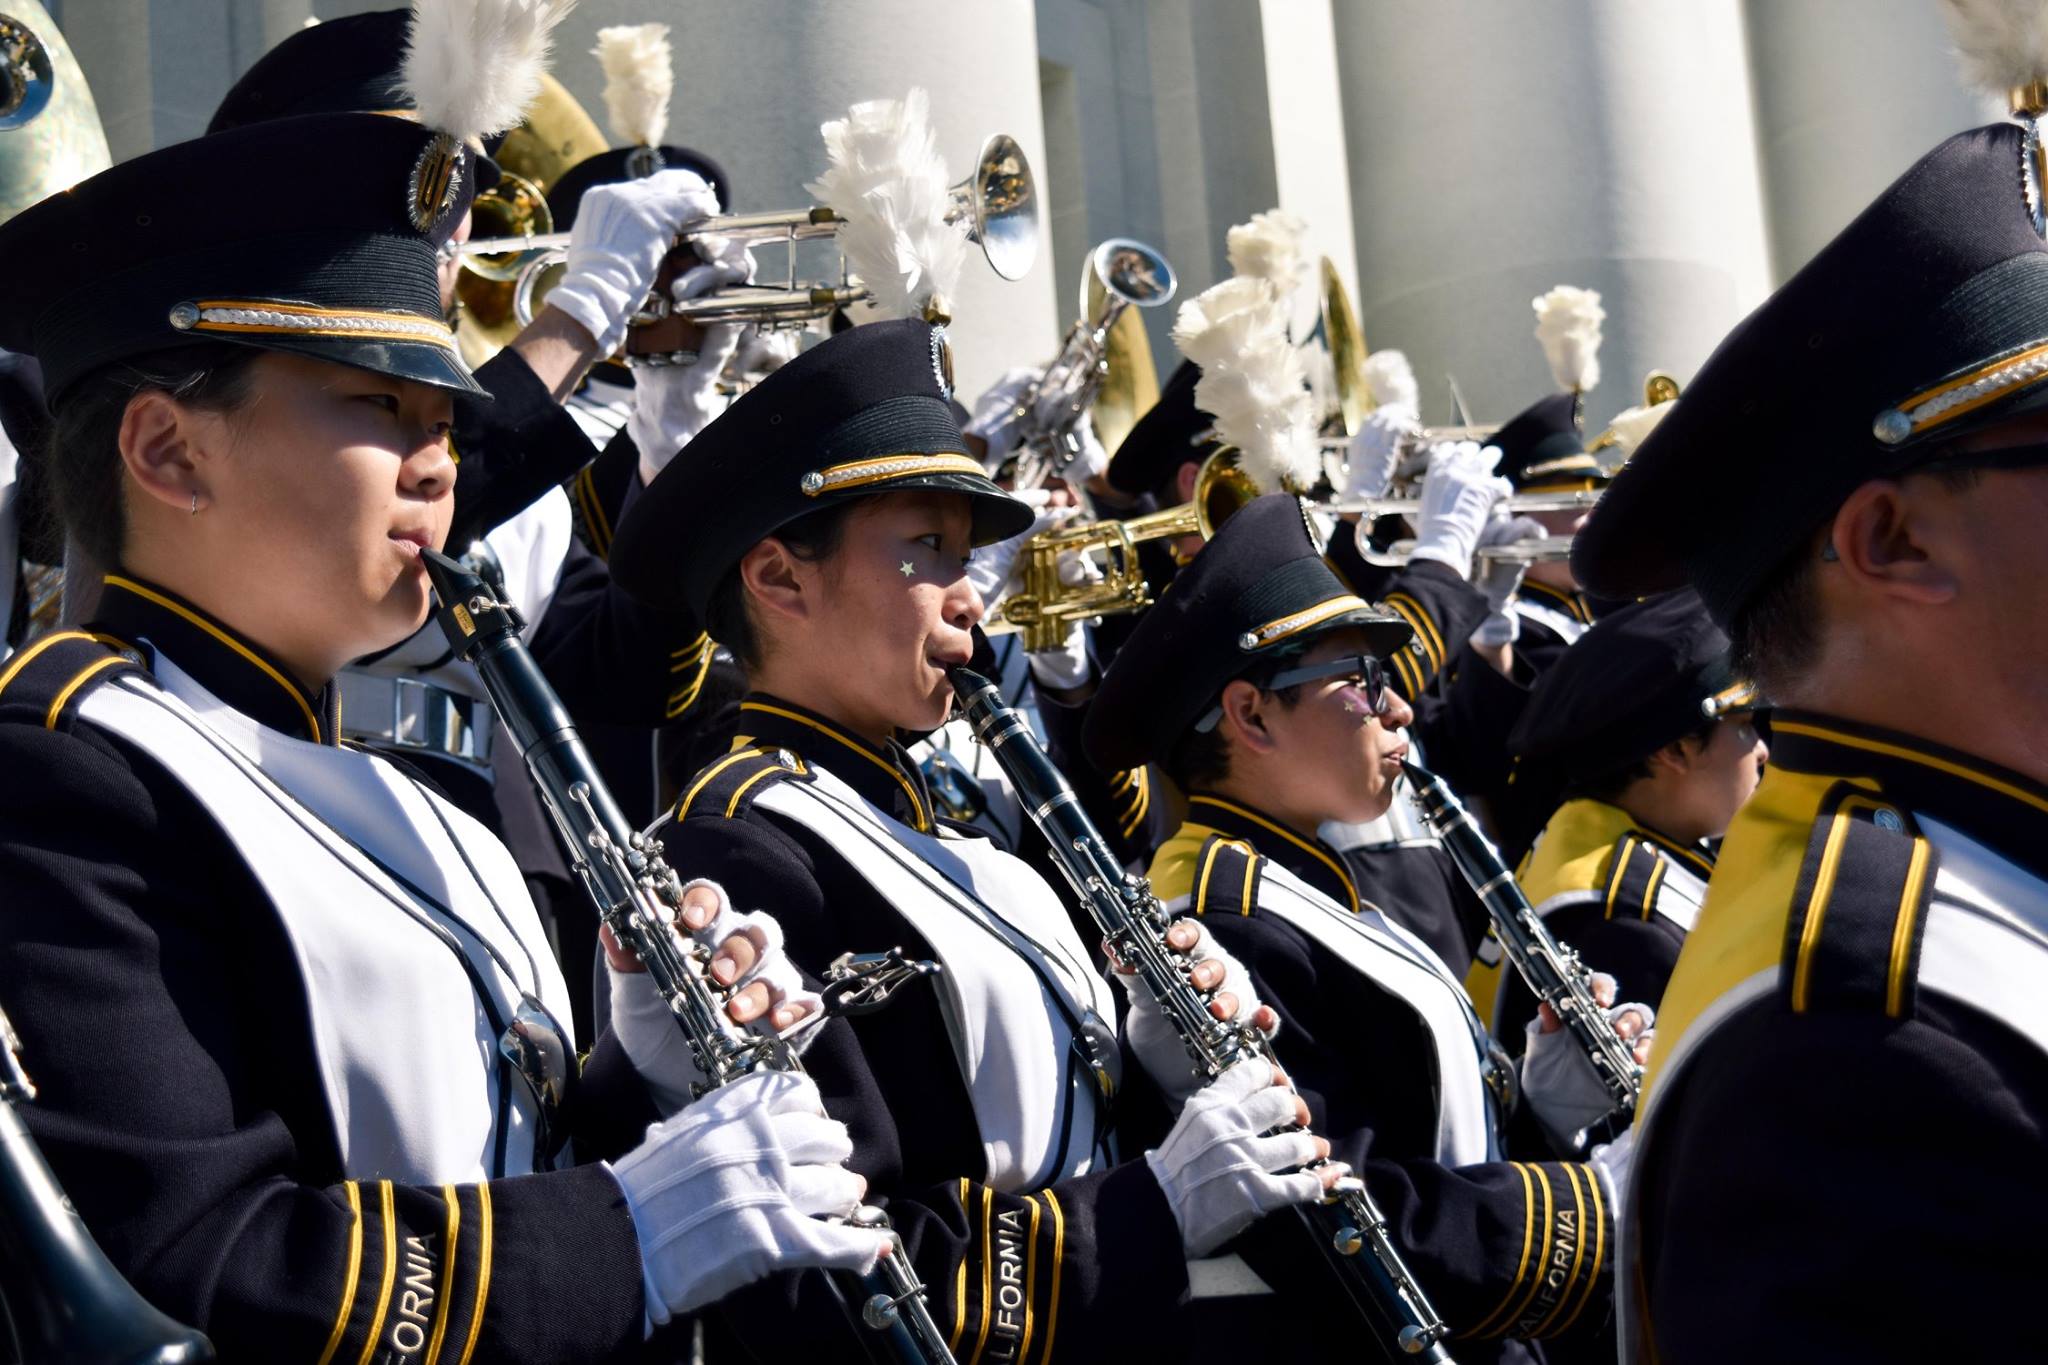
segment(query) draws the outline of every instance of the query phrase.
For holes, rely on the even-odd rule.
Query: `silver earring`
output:
[[[190,514],[196,516],[199,509],[198,504],[199,498],[195,489],[191,494]]]

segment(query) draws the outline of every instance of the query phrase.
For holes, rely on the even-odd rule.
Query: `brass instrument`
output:
[[[1154,600],[1136,551],[1140,543],[1199,535],[1206,541],[1224,521],[1261,493],[1250,477],[1237,467],[1235,450],[1225,446],[1209,456],[1200,467],[1191,501],[1129,520],[1107,520],[1052,530],[1036,537],[1022,549],[1026,559],[1022,589],[1003,599],[983,624],[989,635],[1020,631],[1027,652],[1059,647],[1074,622],[1145,609]],[[1101,560],[1102,579],[1069,584],[1060,577],[1060,560],[1070,552]]]
[[[1494,545],[1481,545],[1474,550],[1475,560],[1493,563],[1514,563],[1528,565],[1539,563],[1567,561],[1570,557],[1573,537],[1564,536],[1517,541]],[[1360,548],[1361,558],[1367,563],[1383,567],[1402,567],[1409,563],[1416,541],[1402,538],[1382,549]]]
[[[1356,435],[1374,405],[1365,378],[1364,363],[1368,352],[1365,339],[1345,286],[1332,261],[1326,255],[1321,262],[1320,329],[1333,367],[1343,440]]]
[[[1015,139],[999,133],[985,141],[974,172],[950,187],[947,223],[966,223],[968,240],[978,244],[992,269],[1005,280],[1021,279],[1035,261],[1039,234],[1038,194],[1029,161]],[[844,275],[839,282],[810,285],[797,282],[792,251],[787,280],[779,287],[733,286],[701,298],[679,301],[651,297],[632,321],[640,326],[679,317],[696,324],[738,322],[771,325],[811,322],[868,297],[867,289]],[[522,327],[545,306],[545,295],[559,279],[570,236],[567,232],[473,239],[461,246],[465,256],[522,253],[512,310]],[[807,209],[716,216],[696,224],[677,238],[678,247],[705,238],[786,244],[835,236],[845,219],[826,205]]]
[[[1092,417],[1097,438],[1106,451],[1114,452],[1143,415],[1157,403],[1160,393],[1157,369],[1142,316],[1125,309],[1110,327],[1105,344],[1105,372],[1094,402]],[[1083,273],[1078,317],[1097,317],[1107,305],[1107,288],[1093,267],[1093,259]]]
[[[1495,504],[1496,509],[1511,514],[1578,510],[1590,507],[1597,502],[1601,491],[1596,489],[1554,493],[1518,494],[1505,497]],[[1410,516],[1420,513],[1420,499],[1415,496],[1370,498],[1336,499],[1314,505],[1313,510],[1332,515],[1358,515],[1367,520],[1388,516]]]
[[[1134,363],[1142,359],[1149,372],[1150,354],[1139,319],[1133,314],[1125,325],[1129,309],[1157,307],[1172,299],[1178,284],[1171,264],[1154,248],[1130,238],[1109,238],[1089,254],[1087,277],[1082,290],[1084,310],[1070,329],[1057,356],[1016,407],[1022,436],[1013,483],[1019,489],[1042,487],[1049,479],[1062,476],[1080,450],[1079,425],[1092,419],[1097,400],[1112,376],[1129,381]],[[1133,391],[1117,395],[1134,422],[1138,412]],[[1119,326],[1126,326],[1119,357],[1111,348]],[[1087,307],[1092,296],[1100,296],[1093,310]],[[1156,402],[1156,374],[1151,381]]]
[[[1644,407],[1653,407],[1676,400],[1680,395],[1680,387],[1675,378],[1665,371],[1653,370],[1646,376],[1644,384]],[[1625,459],[1626,451],[1620,449],[1622,443],[1611,425],[1586,445],[1588,454],[1598,454],[1603,451],[1618,452]],[[1614,466],[1619,462],[1611,455],[1602,462],[1604,466]]]
[[[78,64],[53,19],[38,0],[8,0],[0,17],[0,221],[111,166],[112,161],[96,106]]]
[[[544,75],[542,89],[520,125],[507,134],[494,159],[500,167],[501,183],[477,195],[472,205],[473,237],[521,241],[553,231],[553,220],[545,192],[571,167],[606,150],[609,145],[590,116],[553,75]],[[531,320],[518,318],[514,298],[527,258],[524,250],[481,251],[463,250],[455,292],[465,314],[456,339],[466,361],[474,368],[493,356]]]

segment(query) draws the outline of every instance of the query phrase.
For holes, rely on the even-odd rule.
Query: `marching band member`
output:
[[[793,960],[814,978],[850,944],[896,944],[942,963],[942,975],[875,1014],[825,1023],[806,1060],[832,1111],[854,1130],[854,1165],[888,1204],[960,1359],[1101,1360],[1144,1347],[1186,1292],[1186,1256],[1203,1253],[1265,1211],[1316,1197],[1328,1176],[1296,1171],[1320,1146],[1304,1134],[1262,1139],[1297,1103],[1260,1063],[1232,1069],[1145,1158],[1114,1164],[1110,1103],[1120,1073],[1111,996],[1059,900],[1035,873],[982,838],[962,836],[938,820],[921,774],[896,739],[941,724],[953,700],[945,669],[969,660],[982,605],[965,571],[972,548],[1022,531],[1032,510],[999,490],[967,450],[943,388],[943,332],[907,318],[857,326],[812,349],[738,399],[636,503],[613,542],[612,569],[632,591],[699,613],[748,670],[733,751],[692,779],[663,838],[674,865],[721,879],[741,902],[772,905]],[[801,1311],[752,1314],[733,1326],[751,1340],[810,1340],[814,1286],[794,1280],[787,1289]]]
[[[1271,1006],[1283,1021],[1278,1048],[1318,1127],[1366,1180],[1424,1289],[1455,1330],[1458,1359],[1530,1358],[1502,1337],[1534,1339],[1595,1328],[1608,1317],[1615,1192],[1604,1173],[1585,1163],[1502,1162],[1494,1087],[1513,1084],[1454,975],[1429,947],[1365,898],[1344,861],[1315,835],[1323,822],[1370,820],[1388,805],[1407,745],[1398,732],[1410,716],[1385,662],[1410,640],[1410,624],[1354,595],[1321,558],[1295,499],[1266,495],[1236,514],[1147,615],[1108,672],[1087,726],[1089,750],[1101,768],[1158,760],[1188,795],[1188,819],[1152,862],[1153,889],[1171,909],[1200,917],[1230,971],[1228,989]],[[1187,1058],[1168,1028],[1134,1004],[1128,1028],[1134,1050],[1171,1097],[1187,1092]],[[1312,1342],[1340,1329],[1284,1289],[1301,1275],[1274,1268],[1279,1246],[1252,1241],[1245,1252],[1283,1295],[1278,1316],[1300,1319]]]
[[[1714,846],[1756,786],[1768,751],[1752,721],[1756,690],[1734,677],[1728,661],[1728,639],[1713,625],[1696,595],[1681,591],[1629,605],[1602,618],[1541,678],[1511,741],[1517,758],[1562,764],[1566,796],[1517,874],[1524,893],[1556,937],[1592,966],[1625,982],[1631,997],[1655,1009],[1698,911],[1714,866]],[[1537,1007],[1524,982],[1508,971],[1491,1021],[1495,1034],[1516,1051]]]
[[[527,624],[527,642],[578,721],[634,727],[644,756],[638,765],[615,765],[639,782],[620,791],[640,819],[654,814],[650,730],[677,708],[678,689],[700,680],[710,651],[696,620],[649,611],[612,589],[602,561],[577,542],[570,499],[559,485],[590,464],[596,451],[568,402],[591,361],[616,349],[630,317],[651,290],[678,229],[719,208],[713,189],[691,168],[602,189],[572,235],[571,266],[536,321],[476,372],[493,399],[458,398],[451,444],[465,471],[450,543],[462,552],[479,537],[505,590]],[[452,659],[439,630],[432,626],[344,670],[340,680],[344,734],[413,763],[511,847],[575,993],[578,1030],[590,1032],[597,935],[518,754],[502,739],[474,668]],[[467,32],[450,33],[431,6],[359,14],[301,29],[258,60],[225,96],[210,125],[217,131],[310,112],[402,113],[412,117],[500,58]],[[452,317],[459,258],[450,252],[440,262],[441,303]],[[612,443],[633,456],[634,441],[620,435]],[[469,236],[464,219],[450,243]]]
[[[266,121],[125,161],[0,226],[0,253],[21,266],[0,344],[41,362],[55,425],[46,461],[69,532],[114,567],[91,625],[40,637],[0,668],[1,985],[43,1091],[26,1119],[104,1249],[154,1303],[208,1333],[229,1359],[592,1361],[633,1358],[649,1330],[777,1267],[871,1263],[878,1239],[806,1215],[846,1212],[860,1196],[843,1130],[818,1117],[816,1090],[784,1076],[735,1085],[644,1132],[654,1110],[616,1036],[600,1038],[580,1076],[567,992],[509,855],[481,826],[402,769],[338,740],[334,676],[348,660],[405,638],[426,617],[430,598],[419,550],[442,543],[452,517],[454,396],[485,397],[458,358],[436,288],[436,255],[472,194],[469,142],[496,105],[479,103],[446,132],[387,117],[330,114]],[[724,937],[735,1021],[787,1028],[817,1006],[763,937]],[[333,193],[315,225],[280,186],[312,160]],[[616,1161],[570,1167],[569,1139]],[[709,922],[716,890],[698,888],[690,927]]]
[[[1734,642],[1735,663],[1769,696],[1770,771],[1728,832],[1704,905],[1664,997],[1663,1025],[1639,1112],[1622,1249],[1624,1356],[1631,1361],[1719,1361],[1765,1349],[1786,1358],[1924,1361],[1958,1347],[1989,1360],[2040,1357],[2048,1336],[2026,1303],[2038,1258],[2030,1212],[2048,1205],[2040,1142],[2048,1101],[2048,863],[2048,711],[2043,702],[2043,507],[2048,507],[2047,304],[2036,103],[2015,119],[1953,136],[1918,161],[1723,341],[1683,398],[1612,484],[1575,546],[1574,565],[1589,590],[1620,596],[1691,584]],[[1985,85],[2030,98],[2048,72],[2048,54],[2008,37],[2040,16],[2033,4],[1955,9],[1959,44]],[[1903,1252],[1912,1283],[1871,1312],[1871,1286],[1897,1283]]]

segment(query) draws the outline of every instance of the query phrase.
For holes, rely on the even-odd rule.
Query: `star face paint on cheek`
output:
[[[903,561],[899,567],[899,571],[905,578],[912,578],[915,574],[915,570],[913,564],[908,561]]]

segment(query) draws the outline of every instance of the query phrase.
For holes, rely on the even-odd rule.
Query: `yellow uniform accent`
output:
[[[957,1269],[955,1290],[956,1320],[948,1344],[949,1350],[956,1355],[964,1333],[966,1309],[965,1297],[967,1290],[967,1256],[963,1253]],[[963,1213],[967,1212],[970,1190],[970,1181],[963,1176],[959,1181],[960,1188],[958,1196]]]
[[[1036,1252],[1041,1210],[1035,1198],[1025,1195],[1025,1201],[1031,1212],[1027,1238],[1025,1279],[1023,1301],[1024,1322],[1015,1358],[1019,1363],[1027,1360],[1034,1329],[1032,1305],[1036,1283]]]
[[[986,1344],[991,1321],[992,1299],[992,1267],[994,1258],[992,1246],[992,1188],[984,1187],[981,1204],[981,1257],[982,1265],[981,1288],[981,1318],[976,1344],[968,1365],[976,1365]]]
[[[1530,1166],[1526,1168],[1542,1186],[1542,1212],[1538,1221],[1542,1236],[1534,1266],[1535,1272],[1524,1295],[1503,1320],[1487,1333],[1491,1336],[1501,1336],[1515,1323],[1519,1321],[1540,1290],[1549,1259],[1554,1230],[1554,1191],[1547,1172],[1540,1166]]]
[[[1282,826],[1238,804],[1210,794],[1191,796],[1189,802],[1191,816],[1197,806],[1210,805],[1247,819],[1296,846],[1325,865],[1346,889],[1350,909],[1355,915],[1361,911],[1361,901],[1351,876],[1341,863],[1314,843],[1288,830]]]
[[[1567,801],[1554,812],[1516,877],[1531,905],[1540,905],[1557,895],[1601,889],[1610,881],[1612,855],[1619,840],[1636,826],[1628,812],[1608,803],[1581,798]]]
[[[81,687],[94,676],[110,668],[116,667],[127,661],[121,655],[110,655],[94,661],[73,678],[59,691],[48,710],[45,721],[46,728],[54,730],[66,705]]]
[[[1712,1004],[1739,983],[1778,966],[1782,959],[1793,897],[1817,813],[1828,790],[1842,779],[1767,768],[1763,780],[1728,832],[1703,906],[1679,958],[1659,1008],[1659,1039],[1647,1065],[1638,1117],[1639,1124],[1661,1075],[1662,1061],[1675,1053],[1685,1033]]]
[[[695,799],[709,783],[725,770],[745,760],[762,757],[769,752],[766,748],[751,747],[751,740],[740,739],[735,741],[736,747],[725,756],[705,769],[698,777],[678,804],[677,819],[687,818]]]
[[[1395,592],[1385,597],[1384,604],[1409,622],[1431,661],[1433,669],[1440,670],[1445,666],[1447,655],[1443,639],[1428,611],[1419,600],[1407,593]]]
[[[453,1185],[443,1185],[443,1194],[446,1216],[444,1232],[444,1259],[441,1296],[436,1308],[424,1365],[437,1365],[443,1344],[452,1301],[457,1284],[456,1273],[460,1226],[459,1195]]]
[[[478,1281],[469,1331],[458,1365],[468,1365],[480,1334],[488,1295],[492,1258],[492,1213],[488,1183],[479,1183],[476,1187],[479,1200],[479,1262]]]
[[[342,1339],[352,1312],[353,1300],[358,1284],[362,1252],[362,1228],[360,1194],[356,1182],[350,1181],[343,1184],[352,1217],[349,1252],[341,1301],[326,1344],[316,1365],[329,1365]],[[4,686],[5,679],[0,677],[0,686]]]
[[[1886,1010],[1888,1017],[1898,1018],[1904,1015],[1905,976],[1910,962],[1915,930],[1920,910],[1919,903],[1933,846],[1925,837],[1917,837],[1901,896],[1901,908],[1896,920],[1887,977]]]
[[[1509,1163],[1520,1177],[1524,1187],[1525,1221],[1524,1243],[1515,1276],[1498,1306],[1477,1324],[1459,1335],[1474,1337],[1487,1333],[1506,1313],[1516,1296],[1528,1271],[1534,1244],[1536,1200],[1529,1167],[1522,1162]]]
[[[1540,1338],[1563,1310],[1569,1301],[1585,1259],[1587,1240],[1586,1200],[1580,1189],[1580,1179],[1597,1180],[1589,1168],[1582,1170],[1578,1165],[1566,1164],[1563,1169],[1572,1192],[1579,1233],[1574,1250],[1571,1267],[1556,1303],[1548,1314],[1526,1334],[1531,1338]]]
[[[1587,1280],[1577,1306],[1558,1328],[1559,1335],[1567,1332],[1578,1319],[1593,1296],[1605,1255],[1606,1216],[1598,1173],[1588,1165],[1583,1173],[1590,1189],[1593,1208],[1593,1226],[1595,1231],[1594,1254]]]
[[[1834,812],[1802,923],[1800,942],[1795,961],[1790,1001],[1793,1012],[1804,1012],[1808,1004],[1813,954],[1821,936],[1825,914],[1839,870],[1841,854],[1855,811],[1877,809],[1883,802],[1854,796],[1845,798]]]
[[[1051,1190],[1041,1191],[1053,1219],[1054,1235],[1051,1282],[1046,1319],[1046,1330],[1044,1351],[1041,1357],[1042,1365],[1051,1361],[1056,1331],[1063,1260],[1064,1236],[1064,1218],[1057,1199]]]
[[[380,1211],[383,1225],[384,1260],[378,1300],[363,1348],[357,1365],[368,1365],[381,1335],[389,1304],[395,1277],[397,1254],[396,1227],[392,1186],[389,1180],[379,1182]]]

